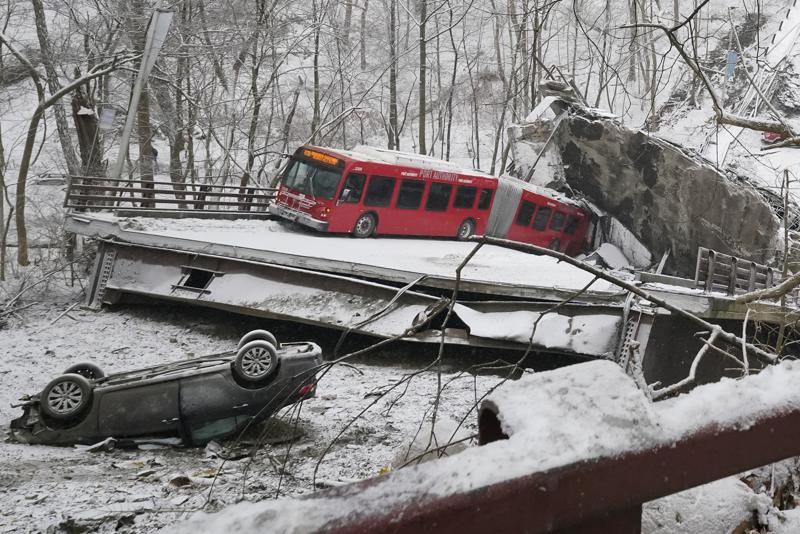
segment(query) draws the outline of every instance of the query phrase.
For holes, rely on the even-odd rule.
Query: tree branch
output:
[[[683,317],[697,324],[705,330],[712,331],[720,327],[703,319],[694,314],[676,306],[628,282],[623,281],[608,273],[562,253],[538,246],[498,238],[483,236],[473,236],[469,240],[480,243],[485,243],[526,252],[553,257],[567,263],[643,298],[675,314]],[[779,358],[776,354],[767,352],[760,348],[747,342],[735,335],[723,330],[719,334],[722,340],[731,344],[745,346],[763,361],[773,363]],[[800,275],[796,275],[798,279],[800,285]]]

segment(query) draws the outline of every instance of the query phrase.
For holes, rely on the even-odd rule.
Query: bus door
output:
[[[351,232],[357,219],[363,211],[362,202],[366,181],[366,174],[357,172],[350,172],[346,176],[340,189],[329,223],[329,231],[334,232]]]

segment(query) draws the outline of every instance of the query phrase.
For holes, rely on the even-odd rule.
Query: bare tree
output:
[[[40,47],[40,57],[46,73],[45,81],[51,94],[55,94],[61,87],[58,74],[55,69],[55,61],[46,23],[42,0],[31,0],[36,25],[37,35]],[[66,115],[62,106],[54,106],[54,115],[59,139],[69,175],[79,175],[80,169],[69,133]]]
[[[45,111],[75,89],[93,79],[113,72],[123,63],[133,60],[140,56],[135,56],[122,59],[115,58],[99,64],[81,77],[67,84],[48,97],[39,73],[31,63],[11,42],[4,33],[0,31],[0,40],[9,50],[27,69],[34,84],[37,93],[38,103],[31,118],[22,155],[20,161],[16,187],[15,210],[15,219],[18,245],[17,262],[21,265],[29,265],[26,222],[25,218],[26,184],[38,128],[40,122],[44,117]]]

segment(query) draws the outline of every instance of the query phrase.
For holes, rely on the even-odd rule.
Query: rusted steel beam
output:
[[[387,509],[384,513],[331,525],[323,531],[337,534],[358,533],[422,533],[429,532],[460,534],[479,533],[614,532],[620,534],[641,533],[640,508],[643,503],[750,469],[800,454],[800,409],[787,413],[765,418],[745,428],[705,429],[679,441],[656,449],[624,454],[619,457],[578,463],[539,473],[535,473],[464,493],[441,497],[424,495],[425,487],[410,498],[402,508]],[[390,476],[316,494],[318,498],[333,499],[383,484],[393,484]],[[484,438],[502,433],[496,418],[483,412],[479,417],[480,433]]]

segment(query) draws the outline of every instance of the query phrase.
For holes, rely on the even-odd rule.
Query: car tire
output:
[[[82,363],[75,364],[67,368],[64,372],[64,374],[78,374],[89,380],[96,380],[105,377],[105,374],[100,367],[93,363],[89,362],[80,362]]]
[[[83,376],[74,373],[61,375],[50,382],[42,391],[40,398],[40,408],[44,415],[58,421],[64,421],[71,420],[82,414],[90,405],[92,394],[92,387],[89,381]]]
[[[471,219],[466,219],[459,225],[456,236],[460,240],[465,241],[469,239],[475,232],[476,226],[475,222]]]
[[[268,342],[276,348],[280,346],[277,341],[276,337],[270,332],[266,330],[258,329],[249,332],[244,335],[240,340],[237,346],[237,351],[245,345],[251,341],[260,339]]]
[[[375,232],[377,225],[376,217],[370,213],[365,213],[358,218],[353,229],[353,235],[358,238],[367,238],[372,236]]]
[[[257,339],[247,343],[238,350],[237,354],[232,366],[234,372],[238,378],[247,383],[252,384],[262,382],[274,375],[278,369],[278,357],[276,348],[270,343],[262,339]]]

